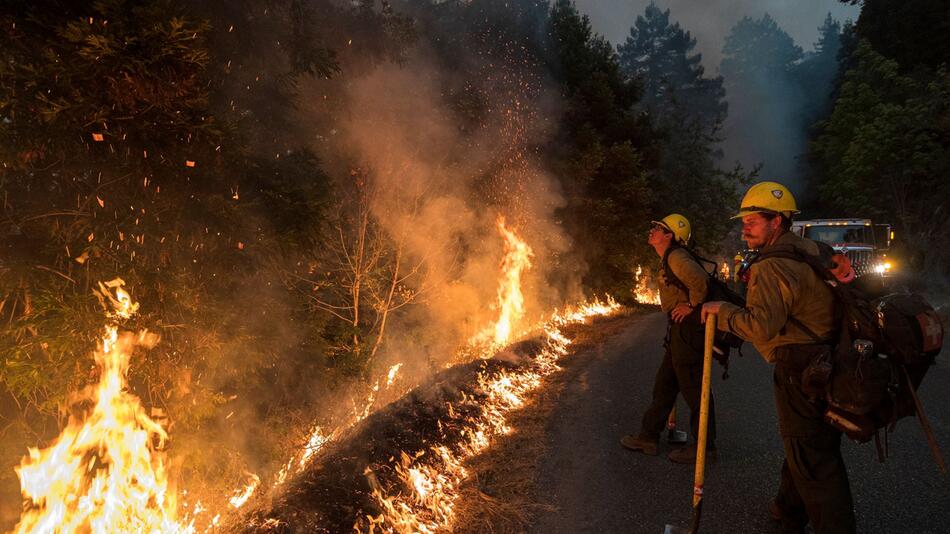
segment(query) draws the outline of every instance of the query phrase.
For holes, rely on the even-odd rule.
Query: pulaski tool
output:
[[[677,430],[677,410],[675,404],[669,415],[667,423],[667,442],[671,444],[686,444],[688,435],[685,431]]]
[[[697,439],[696,460],[692,501],[693,507],[691,525],[688,530],[669,524],[665,526],[664,534],[694,534],[698,532],[702,508],[705,467],[707,432],[708,425],[712,359],[714,341],[716,330],[717,315],[713,314],[706,318],[704,352],[699,429]]]

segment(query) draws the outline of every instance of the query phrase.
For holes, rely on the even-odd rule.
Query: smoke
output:
[[[724,166],[730,168],[737,161],[748,169],[761,165],[760,177],[784,182],[796,195],[804,196],[802,155],[806,149],[806,119],[803,115],[807,102],[827,98],[831,87],[809,87],[806,91],[787,80],[763,79],[753,85],[747,80],[725,80],[729,113],[722,132],[723,140]],[[747,17],[758,20],[767,13],[807,54],[818,39],[818,30],[827,14],[840,21],[856,19],[860,8],[832,0],[806,0],[795,2],[775,0],[725,0],[698,3],[685,0],[662,0],[656,2],[659,8],[671,10],[671,21],[677,22],[697,40],[695,52],[700,52],[708,76],[718,75],[725,38],[740,19]],[[594,30],[602,33],[614,44],[621,44],[629,34],[629,29],[650,2],[646,0],[578,0],[577,7],[590,16]],[[738,84],[756,86],[750,92]]]
[[[381,64],[331,91],[339,103],[336,133],[314,139],[330,173],[343,181],[364,180],[373,218],[384,230],[392,253],[399,253],[406,291],[417,293],[411,304],[392,314],[378,363],[405,362],[407,374],[425,373],[451,360],[460,345],[497,319],[496,301],[504,242],[495,225],[500,216],[533,249],[532,266],[522,280],[526,303],[524,326],[579,295],[581,266],[566,264],[561,255],[570,249],[569,239],[555,220],[555,210],[563,204],[557,181],[543,170],[534,150],[553,133],[552,119],[557,117],[558,99],[530,66],[510,69],[468,56],[466,73],[447,68],[422,46],[402,64]]]

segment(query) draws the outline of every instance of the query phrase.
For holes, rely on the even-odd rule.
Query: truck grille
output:
[[[847,250],[845,253],[855,271],[856,275],[860,276],[872,272],[874,266],[873,263],[873,255],[871,250]]]

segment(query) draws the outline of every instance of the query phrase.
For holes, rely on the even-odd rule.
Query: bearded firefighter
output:
[[[668,323],[664,355],[655,378],[651,403],[643,416],[639,434],[624,436],[621,440],[622,447],[652,456],[658,455],[659,436],[675,403],[678,394],[682,394],[690,410],[691,442],[685,447],[673,450],[667,457],[674,463],[694,464],[696,453],[696,439],[698,435],[703,361],[704,332],[700,320],[700,307],[707,295],[709,275],[686,248],[691,235],[690,222],[683,216],[674,212],[658,221],[652,221],[647,240],[662,260],[659,281],[661,308],[667,315]],[[706,460],[711,462],[716,460],[715,436],[716,430],[713,403],[710,398]]]
[[[775,256],[752,262],[749,271],[746,301],[744,308],[725,302],[707,302],[702,308],[702,321],[712,314],[718,314],[717,327],[752,343],[767,362],[774,364],[773,387],[779,425],[785,453],[777,495],[769,504],[769,512],[774,520],[781,522],[786,532],[805,532],[805,526],[810,521],[816,534],[846,534],[855,532],[855,520],[850,487],[840,448],[841,432],[823,421],[824,401],[814,400],[802,390],[802,371],[816,355],[829,348],[835,335],[834,297],[830,289],[806,263]],[[762,182],[752,186],[743,197],[737,218],[742,219],[742,236],[750,248],[764,255],[772,246],[793,247],[806,254],[816,255],[819,251],[816,243],[789,232],[792,216],[798,212],[794,197],[786,187],[776,182]]]

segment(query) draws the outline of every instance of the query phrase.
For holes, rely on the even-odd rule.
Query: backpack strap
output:
[[[718,266],[717,262],[706,258],[699,255],[696,251],[689,247],[683,247],[686,251],[701,267],[704,263],[712,266],[712,271],[708,270],[704,267],[703,268],[709,276],[714,277]]]
[[[815,332],[793,316],[789,315],[787,318],[788,322],[790,322],[803,331],[810,337],[811,337],[816,344],[822,344],[827,343],[827,340],[824,340],[818,336]]]
[[[665,253],[662,258],[662,266],[668,282],[684,291],[689,298],[689,289],[671,270],[669,264],[669,255],[676,249],[681,249],[686,251],[690,256],[706,273],[709,278],[714,278],[715,269],[718,264],[715,262],[702,257],[690,248],[681,246],[676,244],[672,244]],[[704,267],[703,263],[714,265],[712,273]]]
[[[833,253],[833,249],[828,245],[820,242],[815,242],[819,249],[819,254],[815,255],[809,254],[804,252],[792,245],[785,244],[769,246],[760,252],[752,259],[752,264],[766,259],[775,258],[791,259],[809,265],[819,278],[833,286],[837,286],[837,281],[831,271],[831,265],[827,263]]]
[[[662,258],[662,266],[665,279],[666,277],[667,282],[682,290],[687,294],[687,299],[689,296],[689,288],[671,271],[669,263],[669,256],[675,249],[684,248],[672,242],[671,245],[665,252]]]
[[[763,260],[771,258],[777,258],[788,259],[809,265],[819,278],[825,282],[829,282],[834,279],[827,267],[824,264],[820,255],[813,255],[805,253],[792,245],[783,244],[769,246],[759,253],[753,258],[751,263],[756,263]],[[795,317],[788,315],[787,321],[800,329],[810,337],[817,344],[827,343],[827,341],[818,336],[815,332]],[[820,250],[822,244],[818,243]]]

